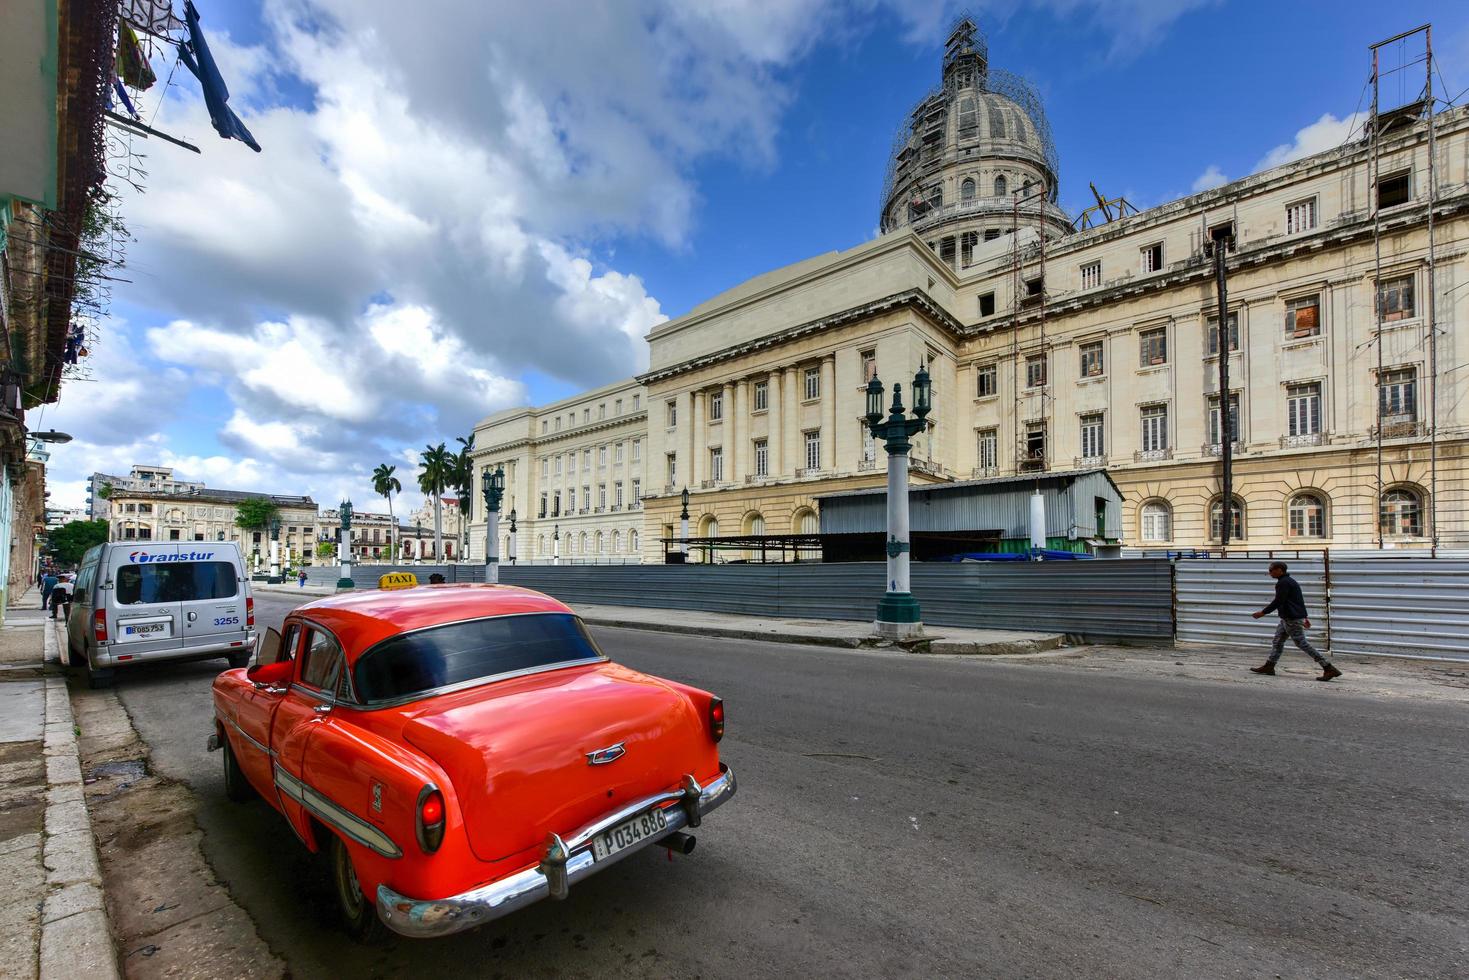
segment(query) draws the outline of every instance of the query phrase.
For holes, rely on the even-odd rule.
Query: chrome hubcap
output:
[[[347,912],[354,918],[360,914],[363,902],[362,892],[351,859],[343,845],[337,844],[337,878],[340,897]]]

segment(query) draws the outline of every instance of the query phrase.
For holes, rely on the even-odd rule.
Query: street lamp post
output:
[[[492,474],[487,468],[482,475],[482,491],[486,509],[486,566],[485,581],[490,584],[498,584],[498,571],[499,563],[498,540],[499,517],[504,488],[504,470],[498,467]]]
[[[517,513],[514,507],[512,508],[509,515],[510,522],[508,540],[508,557],[509,561],[513,566],[516,562],[517,554]]]
[[[553,525],[553,565],[559,566],[559,525]]]
[[[689,491],[686,485],[681,494],[680,533],[680,541],[679,548],[680,562],[687,563],[688,559],[689,515]]]
[[[280,559],[280,539],[281,521],[279,515],[270,517],[269,523],[270,543],[270,571],[267,584],[281,584],[283,580]]]
[[[913,381],[914,405],[912,418],[907,417],[901,401],[901,384],[894,384],[890,413],[884,421],[882,406],[884,387],[875,375],[868,384],[866,421],[873,436],[883,441],[888,455],[887,478],[887,534],[886,555],[887,591],[879,602],[875,627],[877,634],[887,639],[905,639],[922,634],[919,605],[910,590],[910,539],[908,485],[910,438],[926,428],[926,418],[931,411],[931,381],[925,366],[920,368]]]
[[[340,576],[336,586],[339,591],[346,590],[351,590],[354,586],[351,569],[352,561],[350,532],[353,513],[353,508],[350,500],[345,500],[339,505],[340,527],[339,561],[340,569]]]

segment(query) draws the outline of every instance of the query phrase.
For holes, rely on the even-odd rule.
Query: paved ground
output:
[[[182,779],[197,795],[205,858],[296,977],[418,975],[473,976],[1448,976],[1469,974],[1469,841],[1464,833],[1469,792],[1465,692],[1453,672],[1418,683],[1444,697],[1417,697],[1410,684],[1313,683],[1303,657],[1278,679],[1244,674],[1255,652],[1191,669],[1188,653],[1105,651],[1073,659],[991,660],[813,648],[599,628],[599,641],[618,661],[715,690],[727,700],[731,730],[721,749],[741,779],[738,798],[705,823],[695,855],[668,863],[661,851],[637,856],[573,889],[572,896],[449,940],[358,948],[332,929],[325,890],[280,819],[262,803],[234,806],[223,798],[218,756],[204,753],[214,663],[141,671],[123,678],[120,696],[163,776]],[[277,620],[292,600],[262,596],[256,603],[262,625]]]

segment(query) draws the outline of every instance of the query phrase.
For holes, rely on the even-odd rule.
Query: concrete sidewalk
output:
[[[9,606],[4,627],[0,629],[0,879],[8,884],[0,913],[0,956],[5,975],[26,978],[116,978],[119,972],[105,908],[95,842],[85,805],[75,726],[66,683],[57,663],[56,631],[33,589]]]

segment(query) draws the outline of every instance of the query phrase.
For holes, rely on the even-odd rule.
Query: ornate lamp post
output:
[[[352,560],[351,527],[353,508],[350,500],[345,500],[339,505],[340,525],[340,535],[339,554],[340,576],[336,586],[338,590],[351,590],[354,586],[351,570]]]
[[[498,568],[499,564],[498,541],[499,515],[504,489],[504,470],[497,467],[493,473],[487,469],[482,473],[482,493],[486,508],[486,566],[485,581],[490,584],[498,584]]]
[[[270,570],[267,584],[281,584],[283,580],[280,558],[280,539],[281,521],[279,515],[271,516],[268,524],[270,539]]]
[[[911,593],[909,576],[910,542],[908,485],[910,438],[926,428],[926,417],[931,411],[931,382],[926,367],[921,367],[913,382],[914,399],[913,418],[907,417],[901,401],[901,384],[894,384],[890,413],[884,422],[882,405],[884,388],[875,375],[868,385],[866,422],[874,437],[883,441],[888,455],[887,478],[887,539],[886,551],[887,591],[879,602],[875,627],[878,635],[891,639],[902,639],[922,634],[919,605]]]
[[[678,551],[680,563],[687,563],[688,557],[689,515],[689,491],[686,485],[681,494],[680,531],[680,543]]]
[[[516,562],[517,554],[517,512],[513,507],[509,515],[510,524],[509,528],[508,545],[508,557],[509,561],[513,566]]]
[[[553,565],[559,566],[559,524],[553,526]]]

